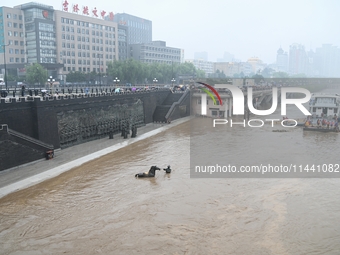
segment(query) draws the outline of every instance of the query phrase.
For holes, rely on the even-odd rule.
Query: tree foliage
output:
[[[82,82],[86,81],[86,74],[85,74],[81,72],[77,71],[75,72],[71,72],[67,74],[66,79],[67,82]]]
[[[252,80],[253,78],[256,83],[261,83],[259,82],[264,81],[264,77],[263,76],[259,74],[256,74],[252,76]]]
[[[37,83],[40,85],[46,84],[48,75],[46,68],[45,70],[41,65],[37,63],[33,63],[32,65],[26,66],[26,77],[27,81],[31,84],[35,84]]]
[[[285,72],[274,72],[273,74],[273,78],[287,78],[290,76]]]
[[[179,75],[194,75],[198,78],[203,78],[206,74],[201,70],[196,69],[192,63],[183,63],[179,64],[177,63],[169,64],[157,63],[153,63],[149,64],[140,62],[133,59],[129,59],[124,61],[116,61],[108,63],[107,73],[109,76],[116,77],[123,83],[142,84],[152,84],[154,77],[159,81],[157,82],[166,84],[171,82],[172,78],[175,78]]]

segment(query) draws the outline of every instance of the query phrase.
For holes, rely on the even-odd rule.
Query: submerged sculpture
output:
[[[171,169],[169,164],[167,167],[167,168],[162,169],[166,171],[166,173],[171,173]]]
[[[156,166],[151,166],[150,170],[148,172],[140,173],[139,173],[134,176],[139,178],[143,177],[155,177],[155,172],[156,170],[160,170],[161,169]]]

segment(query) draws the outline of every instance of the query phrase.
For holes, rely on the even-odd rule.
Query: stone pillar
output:
[[[201,95],[201,115],[207,115],[207,94],[203,93]]]
[[[229,117],[232,117],[232,98],[229,98],[229,108],[228,106],[229,112]]]

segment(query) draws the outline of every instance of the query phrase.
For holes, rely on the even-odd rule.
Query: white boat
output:
[[[309,104],[309,110],[312,116],[307,118],[305,125],[306,128],[303,130],[308,130],[331,129],[338,131],[338,124],[340,121],[340,95],[338,94],[314,93],[316,94],[312,94]]]
[[[317,120],[318,119],[327,119],[329,120],[335,118],[333,117],[339,118],[340,112],[340,95],[338,94],[337,94],[336,94],[314,93],[316,94],[312,94],[309,104],[309,110],[311,114],[312,112],[312,118]]]

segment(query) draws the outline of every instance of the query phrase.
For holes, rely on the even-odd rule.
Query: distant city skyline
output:
[[[192,0],[181,1],[177,0],[169,2],[145,0],[141,1],[135,0],[118,0],[113,3],[105,0],[99,0],[95,2],[88,0],[77,1],[77,0],[68,1],[70,5],[77,4],[100,10],[117,13],[126,13],[153,21],[153,40],[165,40],[168,46],[184,49],[185,59],[194,59],[194,52],[207,52],[209,61],[215,61],[219,58],[223,58],[224,52],[230,52],[237,59],[244,61],[251,57],[258,57],[268,64],[275,63],[276,59],[275,53],[281,46],[284,51],[288,51],[290,44],[296,43],[304,45],[307,50],[322,47],[322,44],[332,44],[336,46],[340,46],[340,35],[335,32],[340,21],[338,13],[340,9],[340,1],[332,0],[325,1],[317,0],[312,1],[308,0],[295,1],[291,0],[282,1],[268,1],[264,0],[252,1],[248,0],[228,1],[212,0],[198,3]],[[62,1],[46,0],[39,2],[53,6],[56,10],[61,10]],[[14,0],[4,5],[10,7],[29,2],[30,1]]]

